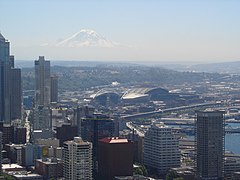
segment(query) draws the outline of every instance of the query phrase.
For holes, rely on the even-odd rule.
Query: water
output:
[[[231,151],[236,154],[240,154],[240,134],[226,134],[225,137],[225,150],[227,150]]]
[[[226,134],[225,137],[225,150],[230,151],[231,151],[236,154],[240,154],[240,134]],[[240,123],[227,123],[227,126],[231,126],[232,128],[236,128],[240,127]],[[194,136],[187,136],[187,139],[189,139],[193,140],[194,138]]]
[[[225,150],[227,150],[231,151],[236,154],[240,154],[240,134],[226,134],[225,137]],[[227,123],[227,126],[231,126],[233,128],[238,128],[240,127],[240,123]]]

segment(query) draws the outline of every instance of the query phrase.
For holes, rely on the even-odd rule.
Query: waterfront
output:
[[[226,134],[225,137],[225,150],[231,151],[236,154],[240,154],[240,134],[238,133],[234,134]],[[233,128],[238,128],[240,127],[240,123],[228,123],[227,126],[229,126]]]
[[[240,133],[237,133],[233,134],[226,134],[225,137],[225,149],[226,151],[230,151],[234,153],[235,154],[240,154]],[[240,123],[228,123],[227,126],[231,126],[232,128],[236,128],[240,127]],[[194,138],[194,136],[187,136],[187,139],[189,139],[193,140]]]
[[[240,134],[226,134],[225,137],[225,150],[231,151],[236,154],[240,154]]]

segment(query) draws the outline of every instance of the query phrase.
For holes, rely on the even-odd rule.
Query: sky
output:
[[[96,61],[113,61],[144,62],[172,63],[181,62],[197,63],[202,62],[219,62],[236,61],[240,60],[240,0],[40,0],[0,0],[0,31],[11,43],[11,53],[15,55],[16,59],[23,60],[33,60],[42,55],[51,60],[73,60]],[[93,45],[89,45],[88,39],[80,37],[72,40],[76,44],[81,43],[85,46],[77,46],[66,44],[60,47],[56,45],[69,37],[84,29],[92,30],[109,41],[118,44],[111,47],[103,47],[98,43]]]

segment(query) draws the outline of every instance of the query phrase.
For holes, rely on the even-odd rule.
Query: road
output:
[[[184,106],[169,108],[161,110],[153,111],[144,113],[140,113],[131,115],[127,115],[120,117],[126,120],[130,120],[132,119],[139,118],[150,117],[150,116],[162,114],[176,111],[184,110],[193,108],[206,107],[217,106],[221,105],[221,103],[212,102],[208,103],[204,103],[191,105],[187,106]]]

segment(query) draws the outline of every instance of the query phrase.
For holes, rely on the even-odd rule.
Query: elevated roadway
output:
[[[204,103],[191,105],[187,106],[183,106],[170,108],[154,111],[149,112],[141,113],[131,115],[127,115],[120,117],[126,120],[130,120],[138,118],[141,118],[150,117],[154,115],[160,115],[166,113],[173,112],[177,111],[190,109],[192,108],[209,107],[218,106],[223,104],[218,102],[217,103],[215,102],[212,102],[208,103]]]

